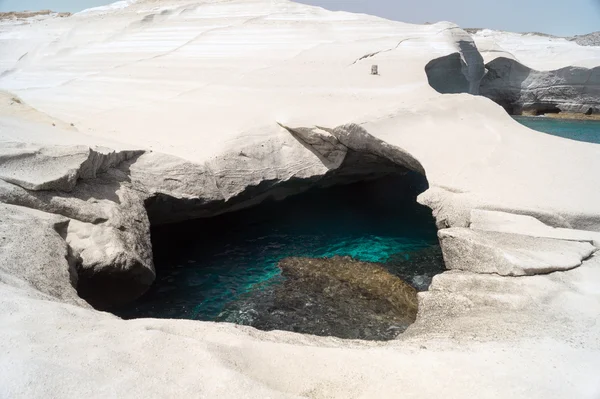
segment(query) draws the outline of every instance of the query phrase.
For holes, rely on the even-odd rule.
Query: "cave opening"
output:
[[[522,115],[542,116],[548,114],[560,114],[562,110],[554,104],[540,103],[535,103],[527,106],[523,108]]]
[[[431,210],[416,203],[416,197],[428,187],[426,177],[397,167],[397,173],[364,176],[360,181],[316,187],[280,201],[268,200],[250,208],[206,218],[151,227],[157,280],[141,299],[112,311],[125,319],[149,317],[228,322],[251,326],[263,330],[283,330],[325,336],[373,340],[393,339],[415,321],[417,309],[417,292],[427,290],[433,276],[445,270]]]

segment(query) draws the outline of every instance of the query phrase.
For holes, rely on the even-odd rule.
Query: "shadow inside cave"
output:
[[[419,174],[402,169],[397,173],[388,173],[355,183],[316,188],[281,201],[268,201],[252,208],[203,219],[154,227],[151,232],[158,278],[149,292],[137,301],[113,312],[124,318],[174,318],[231,322],[268,330],[285,330],[318,335],[377,340],[392,339],[407,328],[416,315],[416,292],[427,289],[434,275],[444,270],[435,223],[430,210],[416,203],[416,196],[428,188],[427,179]],[[391,299],[400,286],[414,302],[414,310],[398,309],[397,302]],[[291,258],[300,259],[294,270],[281,268],[282,260]],[[326,262],[317,261],[324,258],[333,260]],[[369,284],[370,276],[378,277]],[[396,287],[387,291],[381,287]]]

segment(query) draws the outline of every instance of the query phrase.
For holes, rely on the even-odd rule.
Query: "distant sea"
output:
[[[600,143],[600,121],[592,120],[574,120],[558,119],[546,117],[536,117],[514,116],[515,120],[531,129],[561,137],[584,142],[595,143]]]

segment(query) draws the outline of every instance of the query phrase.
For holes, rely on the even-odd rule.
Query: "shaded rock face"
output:
[[[600,30],[599,32],[595,32],[585,35],[581,35],[568,39],[572,41],[573,41],[582,46],[600,46]]]
[[[481,83],[480,94],[491,99],[503,107],[511,114],[526,114],[541,115],[547,113],[556,113],[565,112],[591,115],[600,113],[600,67],[590,69],[579,67],[568,67],[553,71],[537,71],[508,58],[500,57],[486,64],[487,72]]]
[[[291,169],[286,161],[271,155],[278,152],[281,144],[276,142],[268,145],[250,145],[239,151],[229,152],[205,164],[193,164],[171,156],[155,153],[144,154],[131,165],[130,180],[138,190],[149,194],[145,202],[145,207],[152,224],[156,225],[180,222],[197,218],[204,218],[257,205],[268,198],[283,199],[291,195],[298,194],[314,187],[324,187],[367,180],[387,175],[412,171],[425,175],[422,165],[413,156],[403,149],[386,143],[370,134],[358,124],[346,124],[333,129],[281,126],[286,135],[285,139],[289,146],[302,146],[318,157],[315,165],[297,168],[300,163],[294,163]]]
[[[248,303],[235,304],[236,308],[223,313],[220,321],[233,321],[263,330],[285,330],[322,336],[334,336],[347,339],[386,340],[393,339],[415,321],[418,307],[417,290],[378,264],[357,261],[349,257],[335,257],[323,259],[297,258],[284,258],[279,264],[284,279],[284,283],[265,288],[260,295],[273,297],[269,309],[259,309]],[[238,319],[232,320],[234,313]]]
[[[19,143],[4,143],[0,152],[0,202],[12,205],[24,210],[35,210],[47,215],[59,216],[65,221],[61,225],[60,234],[67,251],[71,270],[76,272],[76,278],[71,279],[73,286],[81,297],[97,308],[103,309],[136,299],[150,287],[155,277],[150,239],[150,224],[143,205],[143,194],[131,187],[125,166],[128,161],[133,161],[143,151],[114,151],[107,148],[79,146],[41,146]]]
[[[484,67],[483,58],[472,41],[459,41],[459,46],[462,51],[432,60],[426,65],[425,70],[430,86],[440,93],[445,94],[467,93],[475,95],[479,93],[480,82],[484,75]]]

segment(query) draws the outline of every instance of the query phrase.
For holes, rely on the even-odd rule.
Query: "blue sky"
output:
[[[300,2],[321,6],[329,9],[368,13],[395,20],[418,23],[433,22],[444,20],[455,22],[463,27],[483,27],[513,31],[536,31],[559,35],[570,35],[587,33],[600,30],[600,0],[424,0],[301,0]],[[76,11],[95,6],[111,3],[111,0],[0,0],[0,11],[7,11],[29,9],[52,9],[58,11]]]

